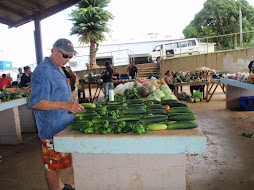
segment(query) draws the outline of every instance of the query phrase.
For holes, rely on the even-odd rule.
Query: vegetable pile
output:
[[[3,102],[9,101],[15,99],[26,97],[29,101],[30,95],[30,91],[28,90],[21,89],[20,91],[10,92],[5,91],[1,92],[0,93],[0,103]]]
[[[131,99],[133,100],[119,101],[100,102],[90,103],[84,103],[82,104],[86,110],[85,112],[77,113],[74,122],[68,127],[73,130],[78,130],[83,133],[89,134],[93,134],[97,131],[101,134],[108,134],[115,133],[113,134],[127,133],[131,132],[135,134],[141,135],[146,133],[152,130],[179,129],[189,129],[199,127],[194,121],[196,120],[197,116],[189,109],[187,104],[182,103],[175,99],[158,101],[159,100],[149,100]]]

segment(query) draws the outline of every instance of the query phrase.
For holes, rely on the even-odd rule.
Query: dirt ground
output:
[[[225,108],[225,96],[219,88],[214,95],[210,102],[192,103],[188,103],[189,107],[197,114],[198,118],[196,121],[207,139],[207,145],[205,153],[198,155],[187,155],[186,168],[186,174],[187,190],[249,190],[254,189],[254,138],[247,138],[240,135],[244,132],[247,133],[254,133],[254,112],[236,111],[231,111]],[[36,133],[22,133],[23,140],[22,144],[14,146],[8,146],[4,145],[0,146],[0,189],[17,190],[46,190],[47,186],[44,173],[40,141]],[[62,171],[63,183],[73,183],[73,173],[71,168]],[[189,92],[188,88],[183,91]]]

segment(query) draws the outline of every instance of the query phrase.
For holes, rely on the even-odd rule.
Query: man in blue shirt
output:
[[[59,39],[54,43],[51,56],[46,58],[37,66],[32,75],[31,80],[31,84],[32,88],[30,100],[30,105],[34,110],[39,136],[41,138],[43,147],[43,157],[46,170],[46,177],[48,184],[49,190],[57,190],[61,189],[66,190],[70,190],[75,189],[70,185],[64,185],[61,180],[60,174],[60,170],[71,166],[70,153],[59,153],[54,151],[53,142],[53,136],[64,129],[74,121],[74,114],[79,112],[84,108],[79,104],[72,101],[71,90],[61,66],[62,68],[73,56],[76,52],[73,47],[72,43],[66,39]],[[68,114],[69,110],[73,114]]]

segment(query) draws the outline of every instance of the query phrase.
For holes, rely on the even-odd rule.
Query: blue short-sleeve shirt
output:
[[[32,74],[31,81],[32,91],[31,89],[30,106],[32,107],[37,104],[40,100],[45,99],[51,101],[72,102],[71,90],[70,86],[67,81],[64,73],[52,62],[47,58],[46,58],[37,66]],[[73,122],[74,118],[74,114],[68,114],[68,110],[51,110],[47,111],[35,109],[34,110],[35,117],[38,129],[39,137],[43,139],[53,139],[53,135],[56,134],[64,129]]]

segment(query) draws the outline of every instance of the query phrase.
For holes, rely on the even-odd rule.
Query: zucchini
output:
[[[107,108],[107,110],[111,111],[116,110],[122,110],[127,109],[127,106],[119,105],[108,105]]]
[[[107,108],[107,106],[102,106],[94,108],[89,108],[88,107],[87,112],[92,112],[96,111],[97,113],[97,111],[106,110]]]
[[[98,102],[94,102],[95,105],[107,105],[107,102],[99,101]]]
[[[159,114],[166,115],[167,113],[165,110],[161,109],[150,109],[152,110],[148,110],[147,113],[148,114]]]
[[[119,121],[115,118],[111,117],[95,117],[97,118],[93,118],[92,121],[92,122],[96,124],[97,123],[101,123],[105,120],[109,121],[109,123],[116,123]]]
[[[173,103],[169,104],[170,108],[177,107],[183,107],[188,108],[188,105],[183,103],[179,103],[181,102],[177,103]]]
[[[144,103],[145,105],[149,105],[150,102],[153,102],[155,104],[161,104],[161,102],[157,100],[148,100],[144,101]]]
[[[91,119],[99,117],[98,113],[97,115],[83,116],[83,120],[81,121],[86,120],[93,120]]]
[[[126,109],[124,109],[123,112],[125,114],[145,114],[146,112],[146,110],[144,109],[128,108]]]
[[[108,103],[107,101],[108,105],[120,105],[124,103],[121,101],[108,101]]]
[[[127,115],[129,116],[122,116],[118,118],[118,121],[139,121],[139,117],[135,116]]]
[[[89,112],[80,112],[75,115],[77,116],[81,116],[83,117],[88,116],[97,116],[98,115],[97,112],[93,111]]]
[[[156,130],[163,130],[167,129],[167,125],[166,124],[158,123],[153,123],[149,124],[144,125],[149,128],[149,130],[155,131]]]
[[[125,101],[128,105],[133,104],[143,104],[144,102],[144,100],[136,99],[132,100],[129,100]]]
[[[143,124],[155,123],[156,121],[156,123],[165,121],[165,119],[166,121],[168,117],[165,115],[154,115],[152,116],[146,116],[140,119],[140,122]]]
[[[81,103],[82,106],[86,109],[92,108],[96,108],[96,105],[93,103]]]
[[[77,123],[76,122],[72,123],[70,126],[69,124],[69,129],[74,130],[80,130],[80,128],[84,126],[84,123]]]
[[[165,106],[159,104],[155,104],[153,105],[149,105],[147,106],[147,110],[156,109],[163,109],[164,111]]]
[[[171,121],[193,121],[197,119],[197,116],[195,114],[191,113],[173,113],[175,114],[171,114],[168,116],[168,120]]]
[[[146,105],[142,104],[132,104],[128,105],[128,108],[136,108],[137,109],[142,108],[146,109],[148,107]]]
[[[186,129],[197,128],[198,126],[195,122],[191,121],[179,121],[177,122],[176,122],[168,124],[168,129]]]
[[[160,103],[163,105],[169,105],[173,103],[182,103],[180,101],[175,99],[170,99],[172,100],[164,100]]]
[[[168,112],[168,114],[181,113],[193,113],[189,108],[181,107],[172,107],[174,108],[170,108]]]

